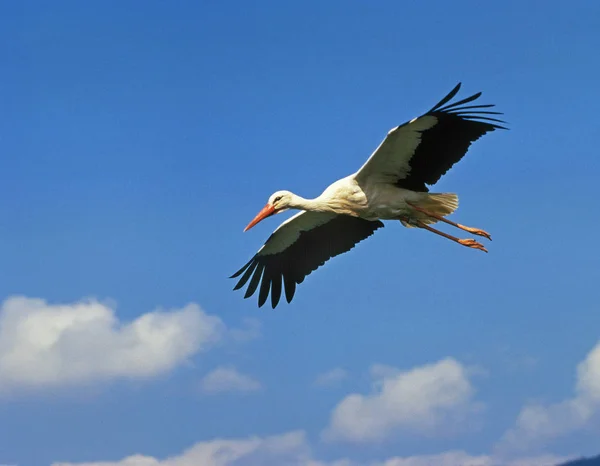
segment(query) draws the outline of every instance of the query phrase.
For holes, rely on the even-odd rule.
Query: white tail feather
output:
[[[416,206],[426,211],[439,216],[444,217],[453,213],[458,208],[459,202],[457,194],[453,193],[422,193],[425,194],[422,199],[414,203]],[[415,210],[411,216],[411,220],[418,220],[426,224],[433,224],[438,222],[438,220],[430,217],[423,213]],[[401,220],[401,223],[405,226],[410,228],[416,226]]]

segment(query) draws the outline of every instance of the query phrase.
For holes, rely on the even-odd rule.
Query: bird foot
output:
[[[481,250],[487,253],[488,252],[486,248],[481,244],[475,240],[473,239],[459,239],[458,242],[459,244],[472,248]]]
[[[484,237],[489,240],[491,241],[492,239],[490,234],[485,231],[481,229],[470,227],[465,226],[463,225],[459,225],[459,229],[460,228],[472,234]]]

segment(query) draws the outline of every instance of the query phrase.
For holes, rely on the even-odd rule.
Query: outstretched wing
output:
[[[460,82],[447,96],[426,113],[391,130],[376,150],[354,176],[361,185],[369,179],[385,182],[394,183],[400,187],[417,191],[428,191],[427,185],[433,185],[456,163],[465,155],[472,143],[488,132],[498,129],[508,129],[498,124],[506,122],[486,115],[500,115],[500,112],[484,110],[495,106],[490,104],[478,105],[465,105],[480,97],[480,92],[457,102],[446,104],[460,91]]]
[[[350,250],[359,242],[373,234],[375,230],[384,226],[381,221],[370,221],[351,216],[328,213],[302,211],[284,222],[277,228],[253,258],[230,278],[235,278],[242,275],[234,289],[240,289],[249,281],[244,298],[252,296],[260,286],[258,301],[259,308],[264,304],[270,292],[272,308],[275,308],[280,300],[283,282],[287,303],[291,302],[298,284],[302,283],[305,277],[331,258]]]

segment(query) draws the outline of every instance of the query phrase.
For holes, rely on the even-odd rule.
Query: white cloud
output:
[[[298,465],[315,466],[319,463],[311,463],[310,450],[303,431],[295,431],[289,433],[268,437],[252,437],[232,440],[218,439],[197,443],[180,455],[160,460],[149,456],[136,455],[114,462],[68,463],[55,463],[51,466],[209,466],[280,465]]]
[[[345,379],[346,379],[348,375],[346,370],[338,367],[317,376],[313,384],[314,386],[321,387],[331,387],[337,385]]]
[[[538,403],[526,405],[519,414],[514,427],[507,431],[497,446],[499,451],[515,451],[535,448],[544,445],[547,441],[585,428],[600,411],[600,341],[577,367],[577,379],[574,396],[558,403],[547,405]]]
[[[578,377],[577,385],[578,397],[585,398],[597,406],[600,405],[600,341],[587,356],[585,360],[581,363],[579,365],[577,369]]]
[[[321,461],[314,458],[309,444],[303,431],[294,431],[288,433],[266,437],[252,437],[240,439],[221,439],[199,442],[178,455],[163,459],[138,454],[112,462],[69,463],[55,462],[51,466],[257,466],[270,465],[293,466],[460,466],[499,466],[553,466],[568,459],[549,455],[526,458],[505,462],[501,462],[488,455],[472,456],[462,451],[450,451],[439,454],[392,458],[379,462],[357,462],[346,459],[330,461]]]
[[[261,325],[259,320],[252,318],[243,318],[243,327],[236,329],[232,329],[229,333],[232,339],[239,342],[247,342],[247,341],[259,338],[261,335]]]
[[[83,301],[67,304],[48,304],[45,300],[23,297],[12,297],[5,300],[0,307],[0,392],[7,392],[20,388],[35,389],[79,384],[120,378],[135,379],[154,377],[163,374],[184,363],[193,355],[220,340],[226,328],[218,317],[208,315],[195,304],[189,304],[183,308],[166,311],[158,310],[144,314],[130,322],[124,323],[119,321],[112,306],[93,300]]]
[[[234,367],[218,367],[206,375],[202,380],[200,385],[202,390],[207,393],[215,393],[231,391],[255,391],[261,388],[260,382],[251,377],[238,372]]]
[[[520,458],[507,461],[487,455],[472,456],[463,451],[449,451],[438,454],[430,455],[421,455],[406,457],[400,457],[392,458],[380,463],[372,463],[372,466],[500,466],[555,466],[569,459],[570,458],[551,455],[546,455],[531,457]]]
[[[472,456],[463,451],[449,451],[444,453],[429,455],[418,455],[406,457],[394,457],[372,466],[460,466],[464,465],[473,466],[492,466],[491,457],[486,455],[476,456]]]
[[[472,401],[474,390],[470,382],[465,367],[451,357],[433,364],[423,366],[404,372],[384,366],[376,365],[371,370],[372,376],[376,379],[373,388],[373,393],[368,395],[352,394],[346,397],[334,408],[329,426],[324,433],[324,438],[328,440],[342,440],[356,442],[375,442],[383,440],[399,430],[422,433],[433,433],[442,427],[457,426],[462,418],[476,411],[481,405]]]

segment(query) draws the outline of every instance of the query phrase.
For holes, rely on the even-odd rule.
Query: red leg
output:
[[[438,215],[429,212],[411,203],[406,203],[416,210],[430,217],[451,225],[468,232],[477,235],[482,236],[486,238],[491,241],[491,235],[485,231],[481,229],[466,226],[456,223]]]
[[[464,246],[472,248],[481,250],[487,253],[488,252],[484,246],[478,242],[472,239],[460,239],[433,228],[429,226],[421,221],[417,220],[416,222],[418,226],[434,233],[458,243]]]

